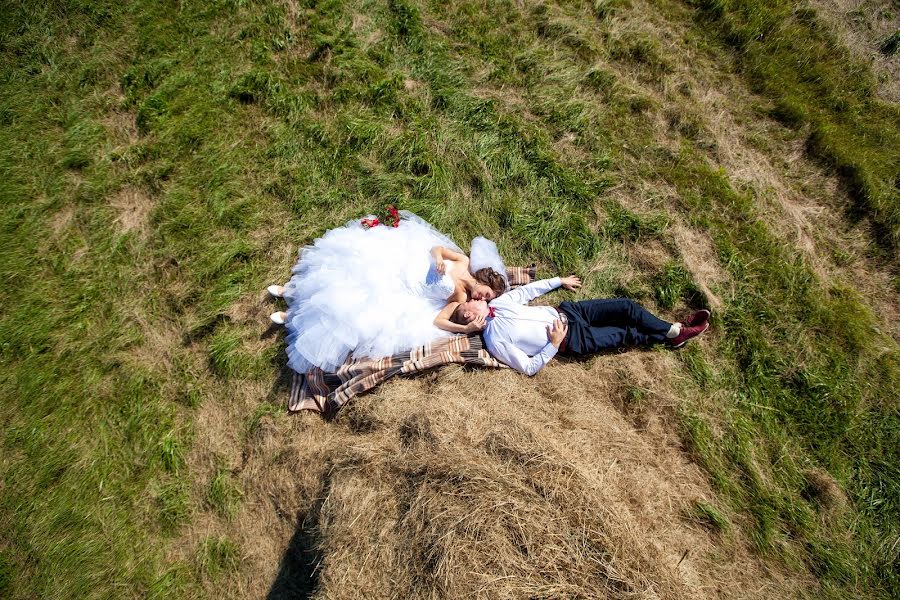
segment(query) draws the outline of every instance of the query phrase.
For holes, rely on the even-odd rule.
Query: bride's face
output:
[[[493,289],[488,286],[484,284],[478,283],[472,291],[471,296],[473,300],[479,300],[490,301],[494,299],[496,295]]]

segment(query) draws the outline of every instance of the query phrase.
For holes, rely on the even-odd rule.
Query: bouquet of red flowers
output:
[[[361,223],[364,227],[369,228],[382,225],[394,227],[398,227],[400,222],[400,216],[398,211],[394,205],[389,205],[386,207],[387,213],[386,215],[376,215],[375,217],[362,219]]]

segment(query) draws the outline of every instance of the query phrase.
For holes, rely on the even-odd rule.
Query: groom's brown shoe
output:
[[[701,325],[708,322],[711,315],[710,311],[705,309],[701,309],[701,310],[694,312],[688,320],[682,324],[689,327],[693,327]]]
[[[674,348],[679,348],[685,345],[687,341],[701,334],[709,327],[709,323],[707,322],[694,326],[682,325],[680,334],[674,338],[670,340],[670,342]]]

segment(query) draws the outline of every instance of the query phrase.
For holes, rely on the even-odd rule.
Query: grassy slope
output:
[[[359,4],[135,3],[126,12],[113,3],[55,3],[44,9],[22,7],[3,16],[3,210],[0,246],[4,441],[0,583],[16,597],[111,596],[198,592],[221,572],[239,569],[235,541],[210,535],[187,560],[163,552],[164,543],[198,518],[230,519],[241,502],[241,489],[223,464],[201,485],[186,459],[193,442],[197,406],[213,404],[234,386],[268,385],[282,364],[278,345],[258,339],[258,326],[241,318],[242,307],[264,283],[279,279],[291,261],[291,246],[390,201],[415,211],[461,240],[481,233],[497,239],[510,263],[539,259],[545,268],[587,271],[599,264],[628,265],[629,248],[659,242],[673,254],[667,264],[627,277],[605,268],[589,277],[586,295],[628,293],[663,310],[705,301],[675,251],[667,224],[677,220],[710,234],[734,291],[715,323],[724,333],[709,353],[694,350],[678,355],[689,375],[680,409],[685,434],[739,528],[761,552],[813,573],[834,597],[896,592],[898,582],[890,567],[899,499],[896,457],[899,369],[895,342],[872,333],[877,320],[850,282],[821,282],[796,249],[773,234],[754,196],[711,165],[688,99],[662,101],[675,110],[677,148],[660,146],[654,127],[658,85],[678,69],[678,48],[633,26],[638,10],[618,1],[497,7],[488,14],[481,3],[427,4],[394,1]],[[731,31],[749,4],[702,6],[743,51],[742,64],[782,117],[813,124],[813,150],[849,174],[856,196],[890,245],[897,236],[888,176],[898,155],[868,147],[864,129],[893,110],[864,98],[865,84],[805,75],[766,58],[772,47]],[[677,199],[629,209],[604,190],[637,179],[675,188]],[[807,51],[824,43],[809,14],[800,19],[755,7],[762,28],[790,21],[789,39]],[[850,513],[822,521],[815,469],[828,470],[851,497]],[[651,8],[689,28],[692,14],[679,4],[656,2]],[[727,52],[699,29],[685,43],[701,54]],[[232,423],[246,428],[273,405],[265,404]],[[846,58],[837,53],[816,68],[834,73]],[[705,518],[717,524],[720,509],[700,506]],[[879,137],[896,136],[896,129],[880,124]],[[823,92],[850,103],[818,102]]]
[[[757,88],[776,100],[773,115],[793,126],[810,125],[809,151],[843,174],[857,203],[855,214],[869,216],[876,226],[879,240],[893,257],[900,242],[900,191],[897,178],[900,171],[897,155],[887,150],[900,144],[897,124],[900,120],[900,107],[879,100],[875,93],[877,85],[871,69],[854,58],[852,54],[818,19],[814,9],[794,2],[759,2],[755,0],[702,0],[695,3],[701,10],[709,26],[720,28],[723,39],[740,51],[742,66]]]

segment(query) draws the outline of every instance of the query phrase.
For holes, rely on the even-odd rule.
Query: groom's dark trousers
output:
[[[646,345],[665,341],[671,325],[655,316],[635,302],[629,299],[597,299],[572,302],[567,301],[560,304],[559,310],[567,316],[569,329],[563,347],[565,354],[589,354],[601,351],[628,346]]]

